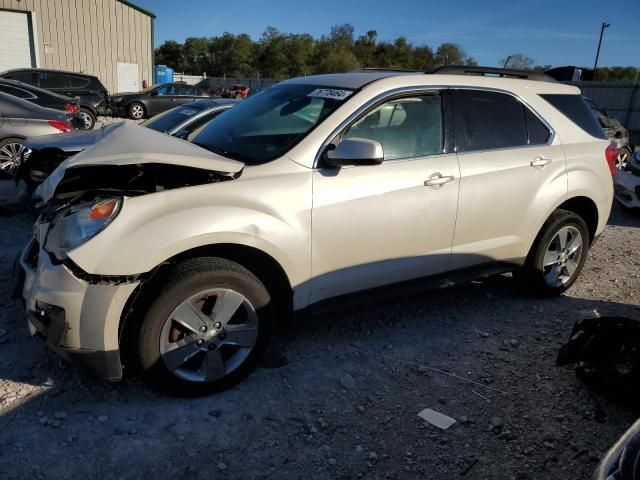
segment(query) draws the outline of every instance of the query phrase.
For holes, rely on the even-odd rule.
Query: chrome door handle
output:
[[[542,157],[540,156],[531,161],[530,164],[533,167],[543,167],[547,165],[552,163],[552,161],[550,158]]]
[[[425,186],[433,187],[437,187],[442,186],[455,180],[455,176],[442,176],[442,174],[438,172],[430,176],[424,183]]]

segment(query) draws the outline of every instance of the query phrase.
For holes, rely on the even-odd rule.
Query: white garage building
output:
[[[153,36],[154,14],[124,0],[0,0],[0,71],[16,68],[33,67],[65,70],[96,75],[110,92],[141,90],[143,79],[151,85],[153,77]]]

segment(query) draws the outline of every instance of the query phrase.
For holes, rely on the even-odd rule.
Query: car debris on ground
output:
[[[568,365],[575,365],[576,374],[584,383],[595,391],[630,408],[640,411],[640,319],[604,316],[581,320],[575,323],[569,342],[562,347],[558,355],[557,364],[561,366]]]
[[[614,180],[614,193],[616,200],[626,208],[640,208],[640,151],[637,151],[627,157],[625,161],[619,165]]]
[[[452,426],[457,421],[452,418],[437,411],[433,410],[429,408],[425,408],[425,409],[418,413],[418,416],[430,424],[435,426],[440,429],[445,430]]]

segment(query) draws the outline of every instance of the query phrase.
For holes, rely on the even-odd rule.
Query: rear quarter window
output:
[[[89,84],[91,80],[89,78],[81,77],[73,75],[68,75],[67,78],[69,82],[71,88],[78,88],[76,89],[86,88]]]
[[[608,139],[591,108],[587,104],[582,96],[577,94],[543,94],[540,96],[548,102],[584,131],[596,138],[603,139]]]

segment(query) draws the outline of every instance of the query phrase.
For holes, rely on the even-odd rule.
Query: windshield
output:
[[[249,165],[267,162],[283,155],[299,142],[313,129],[338,108],[354,91],[314,85],[283,84],[274,86],[240,103],[224,115],[213,119],[205,129],[193,139],[194,143],[226,157],[241,161]]]
[[[168,132],[201,112],[204,108],[200,106],[189,105],[187,106],[181,106],[166,111],[147,120],[140,125],[160,132]]]

